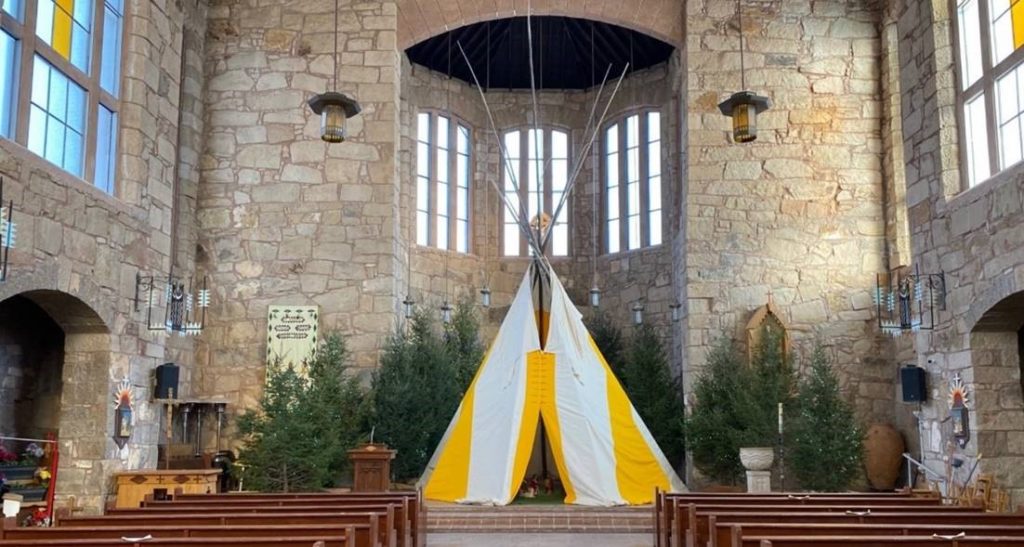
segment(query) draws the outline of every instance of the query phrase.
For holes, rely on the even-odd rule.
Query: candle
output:
[[[778,430],[780,435],[784,434],[783,433],[783,403],[779,402],[778,405]]]

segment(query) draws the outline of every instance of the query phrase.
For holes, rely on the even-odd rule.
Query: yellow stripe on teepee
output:
[[[516,450],[512,473],[510,489],[510,498],[514,499],[520,490],[532,453],[541,410],[541,388],[544,382],[544,376],[542,352],[535,351],[527,354],[526,359],[526,388],[519,434],[517,439]]]
[[[1011,6],[1011,14],[1013,31],[1014,45],[1014,49],[1018,49],[1024,47],[1024,0],[1018,0]]]
[[[70,60],[72,19],[69,13],[58,8],[54,10],[54,15],[53,34],[51,43],[54,50],[64,58]]]
[[[642,435],[633,419],[632,406],[623,388],[614,375],[593,339],[588,336],[591,348],[598,357],[605,371],[614,451],[616,463],[616,478],[621,496],[630,504],[644,504],[653,502],[651,484],[662,490],[670,490],[671,486],[669,478],[659,464],[650,447]]]
[[[439,458],[431,476],[424,489],[424,496],[431,499],[455,502],[465,497],[467,493],[469,476],[469,462],[471,454],[472,424],[474,405],[474,395],[471,389],[465,397],[459,411],[459,418]]]
[[[563,444],[556,402],[556,381],[555,368],[557,364],[554,354],[538,351],[530,353],[528,359],[537,359],[542,376],[542,383],[538,391],[542,394],[540,406],[541,415],[553,458],[566,494],[565,503],[570,504],[576,502],[576,495],[569,470],[564,459]]]
[[[458,412],[459,419],[451,433],[436,464],[435,469],[424,488],[424,496],[431,499],[454,501],[464,498],[468,493],[469,465],[471,454],[473,413],[475,409],[475,389],[477,381],[490,357],[493,345],[488,350],[476,371]]]

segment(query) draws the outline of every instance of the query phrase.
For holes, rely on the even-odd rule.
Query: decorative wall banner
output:
[[[291,306],[271,305],[268,309],[267,356],[268,366],[278,363],[282,365],[291,365],[302,375],[306,375],[306,362],[314,356],[318,342],[319,306]]]

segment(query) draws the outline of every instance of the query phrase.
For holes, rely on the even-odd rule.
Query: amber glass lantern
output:
[[[359,103],[346,95],[338,92],[326,92],[312,97],[307,103],[314,113],[321,116],[321,139],[329,143],[339,143],[344,141],[346,137],[346,120],[358,114],[361,110]]]
[[[741,91],[734,94],[718,105],[720,110],[723,115],[731,117],[733,122],[733,133],[734,141],[740,143],[748,143],[757,139],[757,115],[771,107],[770,99],[764,96],[760,96],[750,91]]]

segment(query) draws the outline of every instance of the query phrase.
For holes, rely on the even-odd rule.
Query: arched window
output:
[[[434,112],[420,112],[417,122],[416,221],[416,242],[420,245],[454,250],[461,253],[469,253],[470,235],[469,208],[470,204],[471,134],[469,127],[458,120],[451,121],[448,116]]]
[[[122,33],[123,0],[10,0],[2,3],[0,41],[0,136],[14,140],[48,161],[110,193],[114,191],[117,140]]]
[[[645,111],[630,115],[606,127],[604,134],[605,218],[605,232],[606,252],[613,253],[662,244],[662,201],[661,134],[660,113],[656,111]]]
[[[519,218],[524,218],[534,227],[538,222],[545,226],[549,225],[564,195],[568,183],[570,154],[568,133],[560,129],[538,129],[510,130],[503,135],[505,151],[508,155],[503,175],[503,186],[506,198],[518,212],[513,212],[504,207],[502,238],[503,256],[527,256],[528,245],[518,226]],[[569,229],[570,206],[566,202],[553,226],[547,252],[552,256],[567,256],[570,250]]]

